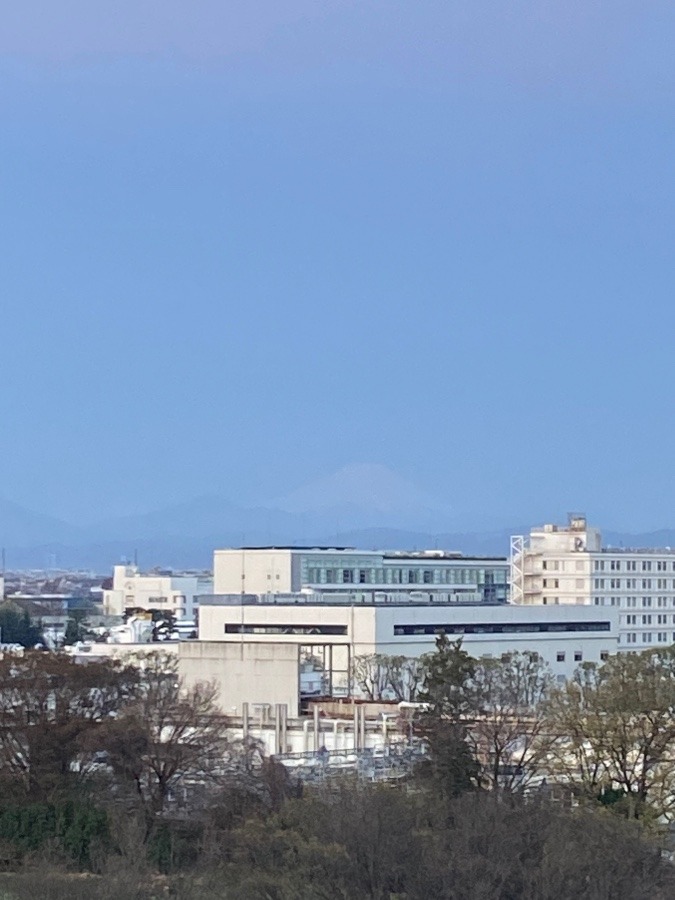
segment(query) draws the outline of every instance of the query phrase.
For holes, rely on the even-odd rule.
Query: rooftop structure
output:
[[[415,591],[447,595],[448,600],[503,602],[507,601],[508,563],[505,557],[466,557],[456,551],[438,550],[414,551],[373,551],[350,548],[306,547],[243,547],[218,550],[214,552],[214,593],[219,594],[285,594],[306,591],[314,593],[362,592],[411,593]]]
[[[675,644],[675,550],[668,548],[603,548],[600,530],[588,525],[584,515],[572,515],[567,525],[546,525],[532,530],[529,536],[514,536],[511,542],[511,601],[518,605],[537,606],[543,605],[613,607],[619,612],[619,650],[636,650]]]

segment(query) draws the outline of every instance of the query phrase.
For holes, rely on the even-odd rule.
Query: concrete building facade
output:
[[[446,601],[499,603],[508,600],[508,559],[498,557],[467,557],[451,551],[433,550],[415,552],[358,550],[350,548],[308,547],[251,547],[216,550],[214,554],[214,594],[238,594],[296,593],[301,591],[354,593],[378,591],[433,594]]]
[[[570,516],[568,524],[563,526],[551,524],[532,529],[529,536],[515,536],[511,543],[511,601],[515,604],[529,606],[589,606],[615,609],[619,617],[619,649],[627,651],[663,647],[675,643],[675,550],[668,548],[619,548],[603,547],[599,529],[588,526],[585,516]]]
[[[197,597],[201,594],[210,594],[213,589],[212,579],[206,575],[191,573],[180,574],[166,573],[141,573],[137,566],[118,565],[113,568],[112,587],[103,591],[103,605],[105,613],[112,616],[122,616],[127,609],[159,609],[173,614],[178,619],[194,620],[198,606]]]
[[[280,599],[270,595],[228,595],[201,599],[199,624],[199,643],[185,644],[185,654],[198,654],[194,647],[205,641],[216,655],[220,643],[234,648],[291,646],[295,648],[297,662],[307,681],[312,670],[322,672],[319,685],[307,688],[309,693],[346,697],[355,688],[350,682],[351,664],[355,657],[382,654],[393,656],[416,657],[433,650],[438,633],[444,632],[452,639],[462,638],[464,648],[474,657],[498,657],[514,651],[537,652],[561,682],[570,676],[581,662],[601,662],[617,651],[618,611],[610,608],[574,607],[533,608],[509,605],[420,603],[411,599],[406,602],[354,602],[351,597],[334,598],[300,595]]]

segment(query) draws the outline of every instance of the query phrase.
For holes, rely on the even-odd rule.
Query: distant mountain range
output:
[[[108,519],[84,527],[31,511],[9,501],[0,500],[0,544],[6,548],[8,568],[87,568],[106,574],[116,562],[138,556],[140,566],[210,567],[214,547],[265,544],[308,544],[397,549],[443,548],[471,554],[507,556],[510,534],[528,532],[531,523],[510,527],[492,527],[487,519],[484,527],[462,527],[462,520],[452,508],[429,496],[384,466],[360,463],[341,470],[290,493],[258,505],[239,506],[217,496],[205,496],[144,514]],[[603,532],[605,544],[616,546],[675,546],[675,530],[666,529],[642,534]]]

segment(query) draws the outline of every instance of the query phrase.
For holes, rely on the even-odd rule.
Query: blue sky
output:
[[[274,497],[354,461],[384,464],[467,516],[522,524],[581,508],[606,528],[673,526],[672,415],[675,151],[675,7],[669,2],[438,0],[249,0],[245,2],[120,0],[115,4],[26,0],[4,12],[0,43],[0,290],[1,294],[0,495],[70,519],[137,511],[210,492],[244,503]]]

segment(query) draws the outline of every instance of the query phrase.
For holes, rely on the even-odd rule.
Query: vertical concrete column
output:
[[[242,702],[242,736],[245,742],[249,735],[249,706],[248,702]]]
[[[287,735],[288,723],[288,709],[287,704],[280,704],[280,734],[281,752],[286,753],[288,749]]]
[[[319,713],[319,709],[316,704],[313,709],[314,740],[314,744],[313,748],[314,752],[318,751],[320,746],[319,739],[320,730]]]

